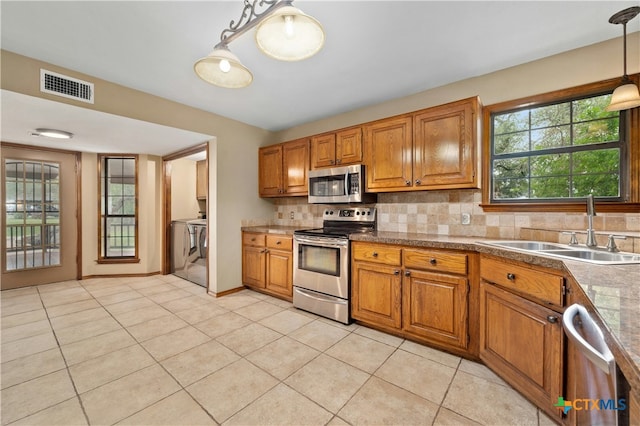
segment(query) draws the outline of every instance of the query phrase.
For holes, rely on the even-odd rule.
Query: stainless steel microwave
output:
[[[355,203],[374,202],[376,198],[374,194],[369,194],[365,193],[365,169],[364,165],[351,165],[341,167],[329,168],[310,171],[308,175],[309,182],[308,189],[309,193],[308,198],[309,203],[321,204],[336,203]]]

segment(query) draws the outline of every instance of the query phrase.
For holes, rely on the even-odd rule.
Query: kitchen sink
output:
[[[561,244],[532,241],[483,241],[482,243],[487,245],[550,256],[581,261],[598,264],[640,264],[640,255],[631,253],[617,252],[610,252],[602,250],[583,248]]]
[[[498,242],[488,242],[485,244],[498,245],[504,247],[512,248],[516,249],[532,251],[547,250],[553,250],[564,249],[568,247],[560,244],[532,241],[500,241]]]

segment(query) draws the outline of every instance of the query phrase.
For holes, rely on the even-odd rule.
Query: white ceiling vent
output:
[[[40,78],[40,88],[41,92],[52,94],[76,100],[93,104],[94,102],[94,84],[43,69],[41,69]]]

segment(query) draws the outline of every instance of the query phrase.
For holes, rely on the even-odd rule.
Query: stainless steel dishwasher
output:
[[[573,378],[568,384],[569,395],[573,395],[570,408],[565,407],[565,415],[570,411],[574,420],[570,424],[583,425],[614,425],[625,424],[626,415],[626,400],[618,382],[618,373],[614,356],[605,341],[603,333],[585,307],[579,304],[573,304],[566,309],[563,315],[563,328],[569,340],[568,356],[573,358],[574,371],[570,372]]]

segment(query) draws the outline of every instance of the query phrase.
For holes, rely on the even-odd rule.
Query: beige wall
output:
[[[2,50],[0,60],[2,89],[117,115],[215,136],[210,143],[210,172],[209,235],[210,264],[210,288],[214,293],[241,286],[241,255],[240,230],[242,218],[251,219],[272,217],[273,204],[259,198],[257,194],[257,147],[273,142],[273,136],[270,132],[233,120],[131,89],[70,70]],[[140,264],[113,267],[95,264],[97,245],[96,155],[84,153],[82,163],[83,275],[118,273],[145,274],[160,271],[162,223],[161,164],[160,158],[148,156],[145,164],[140,166],[141,180],[145,180],[145,202],[141,201],[140,220],[145,222],[141,226]],[[93,105],[41,93],[39,89],[39,71],[41,67],[73,77],[94,82],[97,102]],[[222,188],[216,189],[217,181]]]
[[[478,95],[484,105],[492,104],[611,78],[622,77],[622,37],[610,40],[492,73],[464,80],[418,93],[414,95],[366,107],[278,132],[276,136],[277,141],[285,141],[392,116]],[[640,32],[627,35],[628,74],[640,73]]]

